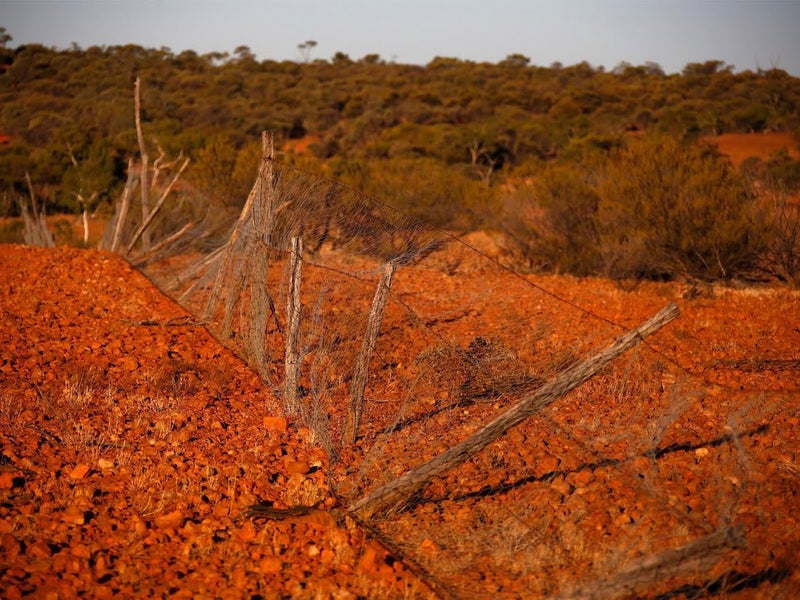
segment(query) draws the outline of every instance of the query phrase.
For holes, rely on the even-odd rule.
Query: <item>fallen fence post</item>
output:
[[[679,316],[679,308],[673,302],[664,308],[637,328],[627,333],[612,344],[589,358],[563,371],[488,424],[461,442],[450,448],[433,459],[407,472],[370,493],[365,497],[350,505],[347,510],[360,514],[361,518],[367,519],[378,512],[389,511],[399,506],[433,478],[465,462],[507,431],[548,406],[591,378],[627,350],[637,345],[646,338]]]

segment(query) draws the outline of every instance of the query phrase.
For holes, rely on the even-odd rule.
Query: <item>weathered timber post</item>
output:
[[[271,183],[273,179],[272,173],[273,167],[271,162],[273,149],[266,132],[262,133],[262,158],[258,178],[250,192],[244,206],[225,246],[225,251],[221,259],[212,289],[207,300],[203,318],[208,319],[212,316],[226,277],[230,275],[244,251],[244,244],[240,242],[240,237],[248,232],[248,225],[253,228],[253,223],[260,223],[259,215],[264,211],[264,202],[266,194],[264,192],[265,182]],[[230,337],[233,307],[239,298],[239,292],[245,281],[246,274],[243,267],[239,266],[234,277],[234,281],[226,301],[221,334],[222,339]],[[271,190],[267,199],[271,202],[273,194]]]
[[[117,252],[121,243],[122,234],[129,209],[131,195],[135,186],[136,177],[133,166],[133,159],[129,159],[128,163],[127,180],[123,191],[119,210],[116,216],[111,243],[109,249],[113,252]]]
[[[142,131],[141,120],[140,78],[137,77],[134,85],[135,99],[135,125],[141,158],[140,173],[140,188],[141,199],[142,221],[146,221],[150,212],[149,201],[149,180],[148,176],[149,160]],[[146,252],[150,249],[150,236],[148,231],[142,230],[142,250]]]
[[[267,318],[270,310],[274,313],[274,306],[268,287],[268,278],[274,221],[275,190],[274,185],[272,136],[262,132],[262,162],[256,186],[257,192],[247,224],[246,233],[237,252],[237,258],[245,262],[235,285],[237,296],[228,296],[225,309],[226,319],[223,323],[224,327],[234,312],[235,302],[244,303],[247,322],[242,333],[250,364],[258,371],[264,381],[268,381],[270,377],[265,341]],[[243,301],[244,290],[249,286],[249,301]]]
[[[285,350],[285,376],[284,389],[285,407],[288,414],[297,414],[300,408],[298,395],[301,361],[299,345],[300,337],[301,313],[302,253],[303,243],[301,237],[292,237],[291,242],[289,289],[287,296],[287,328]]]
[[[488,424],[467,438],[426,463],[408,471],[396,479],[386,484],[349,506],[348,510],[359,514],[360,518],[367,519],[378,512],[389,511],[401,504],[435,477],[463,463],[507,431],[548,406],[591,378],[627,350],[633,347],[679,316],[680,312],[676,304],[671,303],[658,313],[633,330],[624,335],[611,345],[585,360],[563,371]]]
[[[360,423],[364,397],[368,376],[369,364],[376,345],[385,308],[390,290],[393,277],[397,264],[393,261],[389,261],[384,267],[381,278],[376,288],[369,316],[366,330],[356,362],[351,389],[349,410],[347,417],[344,439],[344,444],[353,444],[357,436],[357,431]]]

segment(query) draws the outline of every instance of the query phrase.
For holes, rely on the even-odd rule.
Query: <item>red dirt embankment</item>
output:
[[[280,507],[317,504],[325,510],[334,503],[326,483],[326,456],[310,443],[311,431],[287,423],[280,408],[250,370],[119,257],[103,253],[61,248],[53,251],[0,244],[0,432],[0,594],[3,598],[40,597],[115,597],[240,598],[259,594],[265,598],[430,597],[424,585],[349,519],[338,520],[324,511],[256,525],[241,515],[246,506],[261,501]]]

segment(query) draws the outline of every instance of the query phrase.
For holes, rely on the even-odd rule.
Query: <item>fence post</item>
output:
[[[350,402],[344,437],[344,444],[353,444],[357,436],[357,432],[361,417],[364,396],[368,375],[370,361],[375,348],[394,273],[397,265],[394,261],[389,261],[384,267],[381,278],[376,288],[369,316],[366,330],[356,362],[351,389]]]
[[[301,310],[302,255],[303,243],[301,237],[292,237],[291,243],[289,288],[287,296],[287,326],[285,352],[285,376],[284,389],[285,407],[288,414],[297,414],[299,410],[299,398],[298,394],[301,362],[299,346],[300,336]]]

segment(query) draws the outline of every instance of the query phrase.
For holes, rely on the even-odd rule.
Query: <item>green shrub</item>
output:
[[[757,255],[764,241],[764,227],[759,221],[757,200],[742,176],[733,170],[728,162],[706,148],[683,144],[673,138],[635,140],[609,160],[597,189],[602,198],[597,215],[603,256],[608,274],[615,277],[636,276],[654,277],[679,275],[692,278],[714,279],[745,275],[755,267]]]
[[[593,153],[591,162],[548,169],[538,180],[531,200],[539,210],[528,211],[526,216],[518,208],[517,217],[536,215],[529,229],[535,241],[528,246],[540,267],[582,275],[593,274],[621,278],[687,278],[720,279],[751,276],[758,270],[759,258],[765,246],[767,226],[756,197],[744,177],[732,169],[728,162],[706,148],[684,144],[673,138],[630,139],[624,148],[614,149],[607,155]]]
[[[542,212],[539,224],[532,229],[537,240],[534,246],[540,266],[552,270],[584,275],[596,272],[600,264],[598,224],[596,218],[600,199],[586,170],[568,166],[549,168],[536,183],[534,193]]]
[[[335,174],[344,183],[369,195],[373,196],[410,215],[432,225],[459,230],[468,230],[481,227],[486,216],[492,212],[492,194],[490,189],[472,176],[467,165],[462,168],[445,165],[431,158],[396,157],[387,159],[373,159],[351,165]]]

